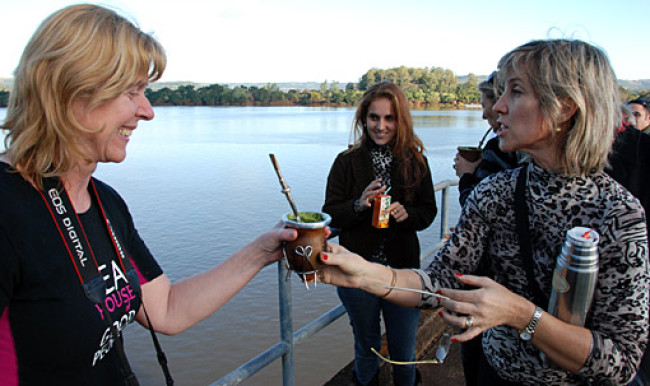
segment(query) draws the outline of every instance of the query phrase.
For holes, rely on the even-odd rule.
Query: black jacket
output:
[[[371,226],[372,210],[368,209],[359,214],[355,212],[353,206],[369,183],[375,179],[369,149],[363,146],[350,152],[343,152],[338,155],[333,164],[329,174],[323,211],[332,217],[331,227],[342,229],[339,239],[341,245],[367,259],[376,251],[381,236],[386,235],[385,253],[390,266],[398,268],[415,268],[420,266],[420,247],[416,232],[427,228],[434,220],[437,210],[431,173],[427,164],[427,174],[415,191],[413,202],[404,203],[403,176],[398,172],[399,166],[397,159],[393,161],[391,176],[392,186],[390,193],[392,202],[398,201],[404,205],[408,213],[408,219],[399,224],[391,217],[388,228],[380,229]]]
[[[650,200],[650,135],[630,126],[626,126],[625,129],[617,134],[613,147],[608,159],[609,165],[605,170],[610,176],[627,189],[640,201],[646,213],[646,228],[650,236],[650,227],[647,219]],[[649,343],[642,358],[639,370],[639,374],[646,382],[650,377],[650,345]]]
[[[459,201],[462,207],[467,198],[476,185],[482,180],[490,175],[500,171],[516,167],[519,161],[516,152],[504,152],[499,149],[499,139],[496,136],[487,142],[483,150],[482,156],[482,160],[473,173],[464,173],[459,180]]]
[[[650,136],[632,127],[626,127],[623,131],[617,134],[613,147],[608,160],[610,165],[604,170],[620,184],[630,191],[633,195],[639,199],[646,212],[647,217],[650,201]]]

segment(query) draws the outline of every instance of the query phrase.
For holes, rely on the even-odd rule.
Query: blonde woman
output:
[[[176,334],[201,321],[223,305],[266,265],[281,258],[280,243],[297,237],[295,230],[277,228],[261,236],[218,266],[191,278],[172,284],[140,238],[126,204],[114,189],[92,176],[99,162],[122,162],[126,156],[126,147],[139,122],[154,119],[154,112],[143,92],[149,83],[160,78],[166,66],[165,52],[156,40],[113,11],[94,5],[74,5],[55,12],[41,24],[27,45],[17,68],[6,119],[1,128],[8,131],[0,165],[0,385],[82,384],[103,385],[136,385],[137,381],[124,354],[120,331],[135,320],[164,334]],[[173,382],[162,361],[168,384]]]

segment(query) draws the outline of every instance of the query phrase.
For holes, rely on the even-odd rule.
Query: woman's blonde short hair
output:
[[[163,48],[155,38],[143,32],[130,21],[111,10],[95,5],[81,4],[67,7],[55,12],[42,22],[26,46],[15,73],[14,84],[10,94],[7,115],[2,128],[8,131],[5,141],[6,152],[12,161],[14,168],[28,180],[40,187],[42,177],[59,176],[67,171],[75,160],[88,160],[77,139],[80,131],[86,131],[75,118],[73,112],[73,102],[80,97],[88,98],[91,108],[116,97],[137,84],[156,81],[161,77],[166,65],[166,56]]]
[[[526,74],[539,103],[544,119],[544,130],[549,130],[555,135],[562,135],[560,155],[563,172],[572,175],[584,176],[592,171],[602,171],[606,164],[616,129],[621,124],[621,113],[619,95],[616,77],[607,56],[601,49],[580,40],[557,39],[533,41],[518,47],[501,58],[498,66],[500,83],[513,72]],[[566,106],[567,100],[575,103],[576,111],[571,120],[568,132],[563,131],[556,133],[555,128],[559,126],[561,113]]]

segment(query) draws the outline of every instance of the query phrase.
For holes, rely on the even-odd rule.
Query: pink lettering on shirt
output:
[[[0,319],[0,385],[14,386],[18,385],[17,365],[17,361],[13,336],[11,330],[10,323],[8,317],[8,307],[6,307]]]

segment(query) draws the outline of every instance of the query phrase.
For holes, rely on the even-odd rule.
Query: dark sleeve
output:
[[[338,155],[333,164],[330,171],[327,182],[325,202],[322,209],[326,213],[332,217],[331,227],[338,228],[349,228],[365,221],[371,216],[372,210],[368,209],[358,214],[354,209],[354,201],[359,198],[362,192],[355,188],[355,181],[352,164],[349,154],[342,153]]]
[[[462,176],[459,181],[459,203],[464,206],[468,196],[472,191],[482,180],[491,175],[500,171],[517,167],[519,164],[519,159],[516,152],[503,152],[499,147],[499,139],[495,137],[491,139],[487,142],[482,155],[482,160],[473,173],[467,173]]]
[[[135,228],[133,228],[133,232],[131,240],[129,243],[129,251],[131,254],[131,259],[136,265],[139,271],[146,280],[150,281],[161,275],[163,272],[161,268],[153,256]]]
[[[427,171],[425,176],[418,187],[413,202],[408,204],[404,204],[408,214],[408,219],[400,223],[396,222],[391,222],[391,227],[394,223],[398,229],[414,229],[417,231],[425,229],[431,225],[437,213],[437,208],[431,170],[425,157],[425,163]]]
[[[474,188],[481,180],[471,173],[464,173],[461,177],[459,181],[459,201],[461,206],[464,206],[468,196]]]
[[[650,136],[634,128],[629,128],[618,134],[608,159],[610,165],[604,170],[620,184],[630,191],[633,195],[639,199],[646,212],[646,217],[650,211]]]

